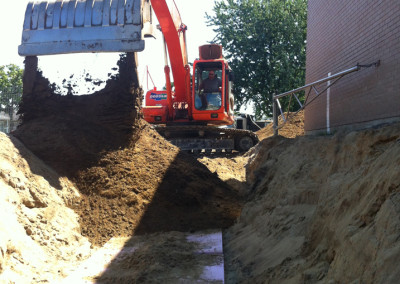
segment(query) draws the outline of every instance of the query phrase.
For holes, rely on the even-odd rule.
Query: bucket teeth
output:
[[[144,50],[144,42],[142,34],[143,20],[143,2],[148,0],[74,0],[66,1],[58,0],[54,2],[29,3],[26,10],[21,44],[18,51],[21,56],[29,56],[72,53],[95,52],[135,52]],[[151,14],[151,7],[148,7],[149,10]]]

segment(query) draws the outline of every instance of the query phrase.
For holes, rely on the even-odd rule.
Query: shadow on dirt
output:
[[[217,175],[212,173],[202,164],[193,157],[188,154],[179,152],[174,161],[169,167],[161,183],[157,189],[140,222],[135,229],[135,234],[151,233],[162,231],[191,231],[216,228],[225,228],[231,225],[240,213],[241,203],[240,196],[225,183],[219,179]]]
[[[126,129],[127,134],[123,135],[119,132],[114,131],[103,127],[99,124],[82,119],[71,119],[67,116],[63,117],[57,116],[58,117],[37,118],[34,123],[20,126],[12,135],[17,138],[29,149],[61,175],[70,177],[80,170],[88,168],[97,164],[103,153],[118,149],[126,146],[130,143],[133,129]],[[51,184],[56,188],[61,189],[60,184]],[[30,165],[35,174],[33,165]]]
[[[234,190],[224,182],[219,179],[217,175],[210,172],[207,167],[200,163],[192,156],[183,152],[179,152],[175,159],[170,165],[161,182],[150,202],[144,210],[141,218],[131,232],[132,237],[124,247],[131,246],[137,236],[152,234],[147,236],[150,239],[158,237],[168,239],[174,231],[183,232],[195,232],[213,229],[224,229],[230,227],[239,216],[244,203],[242,197]],[[130,259],[143,259],[134,263],[121,262],[121,258],[126,258],[124,248],[115,258],[101,276],[97,278],[97,283],[109,283],[113,281],[120,283],[138,283],[151,275],[152,279],[162,279],[168,275],[170,269],[176,269],[184,267],[189,258],[194,256],[188,250],[185,255],[178,245],[174,244],[157,249],[148,249],[149,245],[144,240],[144,249],[140,249],[131,254]],[[180,271],[182,277],[190,273],[195,267],[186,267],[186,271]],[[158,263],[158,270],[149,263],[144,265],[145,259],[151,259],[153,263]],[[120,273],[123,267],[130,267],[124,273]],[[157,236],[161,232],[169,232],[164,236]],[[180,258],[170,260],[175,255]],[[173,268],[170,263],[174,263]]]

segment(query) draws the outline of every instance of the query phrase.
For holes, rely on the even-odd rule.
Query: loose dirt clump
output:
[[[22,124],[14,134],[32,151],[61,174],[71,179],[84,196],[72,207],[80,216],[82,234],[88,237],[95,245],[101,245],[114,236],[126,236],[163,231],[190,231],[213,228],[225,228],[231,225],[240,213],[242,202],[238,193],[221,180],[193,157],[181,152],[165,140],[142,119],[139,109],[141,102],[142,92],[132,77],[124,75],[134,73],[131,60],[123,57],[119,63],[120,69],[119,76],[109,80],[105,89],[91,95],[73,96],[62,96],[55,94],[48,82],[38,73],[33,95],[25,96],[21,109],[23,120]]]
[[[98,158],[102,153],[128,145],[136,132],[136,123],[140,118],[139,108],[141,103],[142,91],[137,85],[134,68],[135,63],[133,55],[121,56],[119,63],[120,73],[108,80],[104,89],[91,95],[71,96],[65,96],[55,93],[54,88],[44,76],[37,70],[33,85],[23,96],[20,108],[22,123],[17,131],[12,133],[17,137],[36,154],[60,173],[69,176],[84,168],[89,167],[97,162]]]

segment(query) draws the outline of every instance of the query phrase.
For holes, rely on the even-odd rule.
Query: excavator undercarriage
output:
[[[155,126],[155,128],[159,133],[173,144],[181,149],[190,153],[199,153],[203,152],[208,153],[214,152],[221,153],[223,152],[230,153],[234,150],[240,152],[245,152],[258,143],[258,139],[257,135],[250,131],[231,128],[220,128],[213,126],[195,126],[191,125],[189,126]]]

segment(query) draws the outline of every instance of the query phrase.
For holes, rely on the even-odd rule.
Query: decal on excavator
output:
[[[167,94],[165,93],[158,94],[156,93],[151,93],[149,97],[149,98],[157,101],[166,100],[167,100]]]

